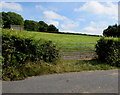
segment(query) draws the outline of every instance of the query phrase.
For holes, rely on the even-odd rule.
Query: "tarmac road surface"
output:
[[[16,81],[3,81],[2,84],[2,92],[5,93],[118,93],[118,70],[108,70],[106,71],[93,71],[77,72],[61,74],[46,75],[33,77],[28,78],[24,80]]]

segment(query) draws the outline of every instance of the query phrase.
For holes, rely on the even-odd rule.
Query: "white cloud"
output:
[[[62,24],[61,25],[62,29],[67,30],[75,28],[79,26],[79,22],[71,21],[73,20],[66,19],[64,23]]]
[[[91,21],[87,27],[84,27],[81,31],[83,32],[81,33],[89,34],[98,35],[102,35],[103,31],[108,25],[110,23],[103,21],[97,22]]]
[[[23,10],[21,5],[17,3],[12,3],[14,2],[10,3],[4,2],[0,2],[0,7],[7,9],[10,9],[18,11],[23,11]]]
[[[87,20],[84,18],[78,18],[77,20],[81,22],[83,22]]]
[[[72,28],[75,28],[79,26],[79,23],[80,21],[84,21],[84,19],[80,19],[76,21],[74,21],[70,19],[65,16],[61,15],[57,13],[58,9],[51,7],[47,8],[42,6],[43,5],[36,5],[35,8],[40,9],[42,12],[43,10],[43,16],[42,17],[46,23],[47,21],[48,24],[52,24],[56,26],[57,27],[58,27],[63,30],[70,30],[70,31],[74,29]]]
[[[57,28],[59,25],[59,21],[57,20],[62,20],[67,19],[65,17],[58,14],[52,11],[45,11],[43,12],[45,21],[49,23],[47,24],[52,24],[56,26]]]
[[[105,21],[101,21],[97,22],[91,21],[90,24],[90,26],[98,28],[103,28],[109,25],[109,23]]]
[[[62,16],[52,11],[44,11],[43,13],[47,19],[54,19],[63,20],[67,18],[64,16]]]
[[[79,23],[71,20],[68,18],[64,16],[58,14],[58,13],[51,11],[45,11],[43,12],[45,21],[46,21],[50,24],[52,24],[56,26],[60,26],[62,29],[63,30],[68,30],[69,28],[69,30],[79,26]]]
[[[110,2],[105,3],[105,5],[103,5],[103,4],[96,1],[89,1],[91,2],[86,2],[83,6],[79,8],[75,8],[74,11],[79,12],[80,11],[84,11],[96,14],[101,15],[106,15],[113,16],[117,16],[118,11],[118,7],[117,4],[114,4]]]
[[[60,30],[60,32],[69,33],[79,33],[81,32],[70,30]]]
[[[45,8],[41,5],[37,5],[34,7],[41,10],[45,10]]]
[[[102,35],[102,33],[103,29],[99,29],[91,26],[87,26],[89,27],[86,27],[81,30],[85,31],[81,33],[89,34],[98,35]]]
[[[57,28],[59,25],[59,21],[56,21],[51,19],[47,19],[45,20],[49,23],[47,24],[52,24],[56,26]]]
[[[35,5],[35,8],[43,11],[51,10],[52,11],[56,11],[56,12],[60,10],[61,9],[58,9],[54,7],[43,7],[43,6],[39,4],[40,5]]]

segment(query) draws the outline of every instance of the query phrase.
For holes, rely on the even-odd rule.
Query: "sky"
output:
[[[104,29],[106,29],[109,25],[113,25],[118,23],[118,2],[100,2],[96,1],[78,2],[7,2],[2,1],[0,2],[0,6],[2,9],[1,11],[9,12],[7,11],[15,12],[21,15],[24,19],[25,20],[43,21],[46,22],[48,24],[52,24],[56,26],[59,30],[59,31],[63,32],[78,33],[96,35],[102,35]]]

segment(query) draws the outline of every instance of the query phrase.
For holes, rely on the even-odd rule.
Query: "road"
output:
[[[2,89],[3,93],[118,93],[118,70],[108,70],[106,71],[93,71],[77,72],[61,74],[46,75],[34,77],[28,78],[24,80],[16,81],[3,81],[2,84]]]

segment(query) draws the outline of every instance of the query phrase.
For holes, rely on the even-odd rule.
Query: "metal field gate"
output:
[[[89,60],[94,58],[97,57],[95,50],[95,44],[97,43],[60,43],[61,51],[61,56],[63,60]]]

